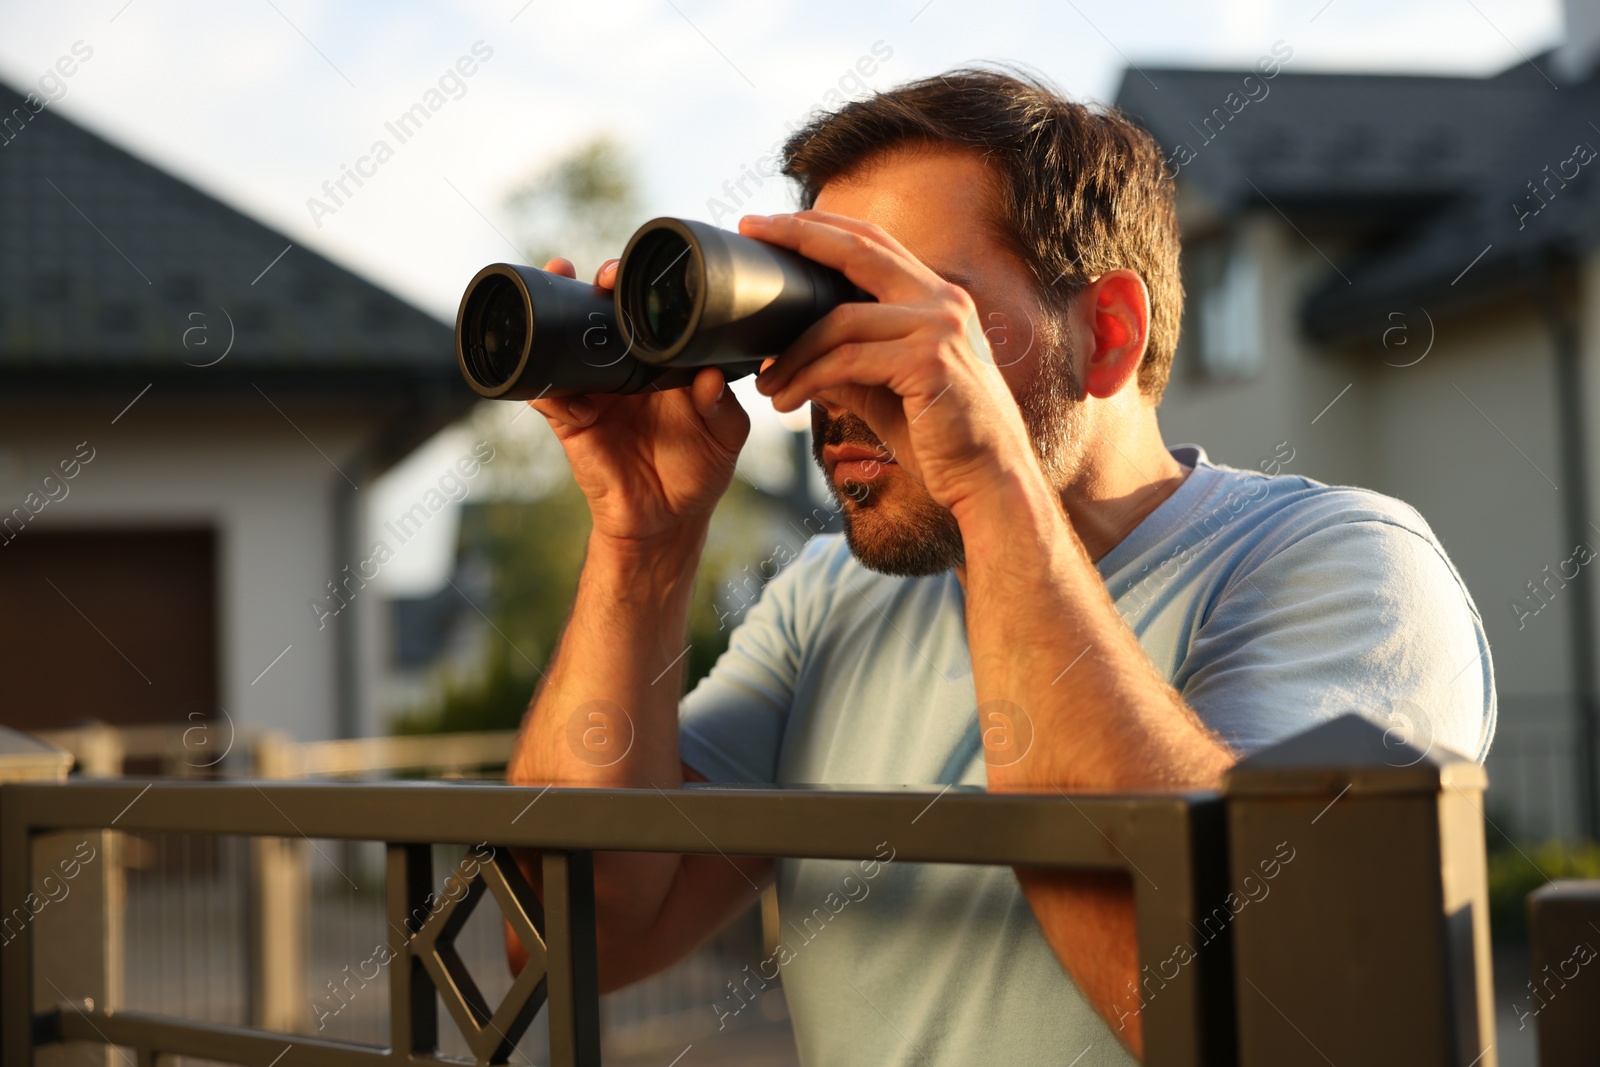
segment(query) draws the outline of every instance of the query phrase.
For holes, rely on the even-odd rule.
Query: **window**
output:
[[[1214,381],[1238,381],[1259,374],[1265,359],[1264,315],[1264,266],[1261,255],[1245,234],[1236,232],[1220,238],[1195,243],[1190,256],[1191,305],[1189,326],[1195,363],[1205,378]]]

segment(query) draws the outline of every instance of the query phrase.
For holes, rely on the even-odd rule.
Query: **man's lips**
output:
[[[872,480],[882,473],[883,468],[895,462],[888,454],[887,449],[847,444],[824,446],[823,459],[831,475],[838,481],[866,482]]]

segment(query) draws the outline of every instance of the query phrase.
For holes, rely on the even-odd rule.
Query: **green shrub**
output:
[[[1571,842],[1550,841],[1540,844],[1509,845],[1491,852],[1488,857],[1488,876],[1492,935],[1498,940],[1525,940],[1527,936],[1526,896],[1552,880],[1567,878],[1582,879],[1600,879],[1600,845],[1589,841]]]

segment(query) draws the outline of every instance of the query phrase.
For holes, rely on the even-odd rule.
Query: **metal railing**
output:
[[[351,863],[369,865],[371,846],[316,844],[300,838],[211,839],[182,835],[120,835],[107,846],[116,849],[125,872],[118,894],[127,902],[121,953],[127,964],[121,1006],[146,1010],[204,1006],[204,1014],[264,1028],[297,1031],[331,1025],[348,1037],[378,1040],[384,1023],[367,994],[352,1013],[341,1010],[327,1020],[325,1008],[341,1003],[328,988],[358,938],[382,927],[382,899],[353,890]],[[271,730],[239,729],[222,722],[198,720],[178,723],[115,726],[96,722],[32,735],[71,754],[77,774],[97,779],[152,772],[174,777],[368,780],[402,775],[499,780],[514,744],[515,730],[301,742]],[[757,916],[745,916],[693,957],[603,1000],[603,1033],[611,1047],[643,1050],[684,1043],[704,1034],[706,1006],[724,995],[728,958],[759,938]],[[480,935],[462,942],[467,964],[485,968],[505,955]],[[770,887],[762,897],[763,916],[775,916],[776,898]]]
[[[154,762],[164,776],[193,777],[230,773],[246,762],[256,777],[277,778],[329,777],[354,778],[397,771],[421,771],[432,777],[453,777],[505,766],[517,735],[514,730],[445,734],[388,736],[301,742],[275,731],[255,731],[239,737],[208,720],[197,724],[149,724],[114,726],[99,722],[68,729],[36,732],[33,736],[70,753],[81,773],[92,778],[120,777],[128,761]]]
[[[127,1046],[152,1065],[160,1054],[251,1064],[440,1063],[436,990],[479,1063],[504,1062],[542,1003],[549,1007],[550,1062],[565,1067],[600,1063],[592,855],[628,851],[873,860],[890,841],[897,863],[947,863],[1122,872],[1135,896],[1146,1056],[1151,1067],[1344,1063],[1491,1067],[1495,1063],[1482,819],[1483,771],[1471,762],[1398,744],[1364,719],[1348,715],[1241,762],[1220,793],[1129,796],[1001,795],[963,792],[691,788],[678,791],[531,789],[479,784],[326,784],[220,781],[88,781],[0,786],[0,1052],[3,1063],[22,1065],[65,1043]],[[389,1040],[380,1047],[129,1011],[93,998],[101,968],[89,940],[44,927],[40,881],[58,868],[64,833],[109,831],[385,841]],[[467,915],[492,896],[528,950],[530,961],[499,1006],[487,1003],[453,947]],[[455,874],[458,893],[437,894],[430,845],[468,848]],[[509,856],[517,846],[542,852],[542,906]]]

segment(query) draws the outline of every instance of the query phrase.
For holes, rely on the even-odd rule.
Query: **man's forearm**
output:
[[[677,707],[680,696],[687,611],[705,530],[701,527],[673,541],[659,544],[618,543],[592,536],[569,622],[522,728],[508,777],[515,784],[674,788],[682,783],[677,738]]]
[[[678,788],[684,782],[677,742],[677,705],[681,688],[682,650],[690,594],[704,534],[704,527],[675,542],[646,545],[613,542],[591,536],[570,619],[521,729],[507,776],[513,785],[543,786]],[[602,984],[609,989],[651,968],[650,935],[674,883],[681,878],[682,857],[667,854],[603,853],[594,857],[598,944]],[[542,895],[540,873],[535,856],[519,855],[523,868]],[[521,953],[512,946],[511,959],[518,961]]]
[[[992,497],[958,513],[966,551],[967,621],[979,710],[999,710],[1011,745],[1027,744],[1027,751],[989,752],[988,781],[991,791],[1102,792],[1213,785],[1233,760],[1156,671],[1117,612],[1099,574],[1041,476],[1028,469],[996,482]],[[1126,877],[1019,870],[1021,885],[1049,943],[1079,986],[1123,1043],[1142,1057],[1137,945],[1133,895]]]
[[[1099,575],[1041,475],[1026,469],[999,480],[990,496],[958,513],[966,551],[967,628],[979,705],[1000,699],[1018,708],[1031,728],[1031,750],[1019,759],[991,759],[989,786],[997,790],[1121,790],[1162,787],[1202,787],[1214,783],[1233,760],[1153,666],[1118,613]]]

